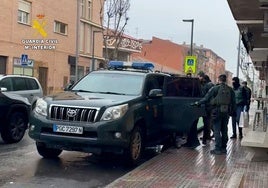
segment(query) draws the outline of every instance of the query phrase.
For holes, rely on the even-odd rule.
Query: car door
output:
[[[24,97],[28,99],[31,104],[32,97],[31,94],[27,89],[26,79],[22,77],[13,77],[11,78],[12,80],[13,89],[12,93],[14,93]]]
[[[196,101],[200,100],[201,92],[200,84],[198,78],[184,77],[174,76],[172,77],[166,77],[164,86],[163,109],[163,124],[162,126],[163,130],[166,130],[174,132],[181,132],[185,133],[189,131],[194,122],[206,114],[204,106],[198,107],[189,105]]]
[[[32,105],[39,97],[40,99],[43,95],[43,92],[41,87],[39,83],[33,78],[25,78],[26,80],[27,90],[29,94],[30,92],[29,99]]]
[[[153,139],[154,140],[159,137],[159,135],[161,131],[161,126],[163,119],[163,108],[162,97],[150,97],[149,94],[152,89],[163,89],[164,77],[163,75],[152,74],[147,77],[145,87],[145,93],[147,102],[146,107],[146,113],[145,115],[147,127],[147,138],[152,140]]]

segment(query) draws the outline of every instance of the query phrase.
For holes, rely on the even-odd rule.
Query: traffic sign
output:
[[[192,74],[196,73],[196,56],[187,56],[185,57],[184,72],[187,73],[192,73]]]
[[[21,65],[28,65],[28,55],[26,54],[22,54],[21,57]]]

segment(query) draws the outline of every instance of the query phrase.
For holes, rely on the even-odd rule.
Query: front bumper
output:
[[[112,121],[107,121],[91,123],[83,122],[74,122],[62,121],[50,120],[33,112],[30,117],[30,121],[29,136],[38,142],[45,143],[46,147],[59,149],[71,151],[80,151],[92,153],[110,152],[121,153],[123,149],[129,146],[128,142],[129,133],[126,128],[128,126],[126,121],[123,119]],[[83,127],[83,133],[82,135],[66,133],[59,133],[53,131],[53,124],[73,126],[79,126]],[[121,133],[121,137],[116,137],[114,133]]]

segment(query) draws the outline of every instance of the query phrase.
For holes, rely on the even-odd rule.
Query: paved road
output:
[[[64,151],[57,160],[44,159],[37,153],[34,141],[26,134],[21,142],[14,144],[4,144],[0,138],[0,187],[14,188],[27,188],[36,187],[40,188],[55,187],[74,188],[103,187],[135,168],[126,165],[123,159],[117,156],[110,156],[103,158],[97,157],[90,154],[75,152],[70,152]],[[152,158],[155,154],[149,153],[145,160]]]

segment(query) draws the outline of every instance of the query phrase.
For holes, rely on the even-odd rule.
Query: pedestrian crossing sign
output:
[[[189,73],[194,74],[196,73],[196,56],[186,56],[185,58],[184,71],[185,73]]]
[[[21,57],[21,65],[28,65],[28,55],[26,54],[22,54]]]

